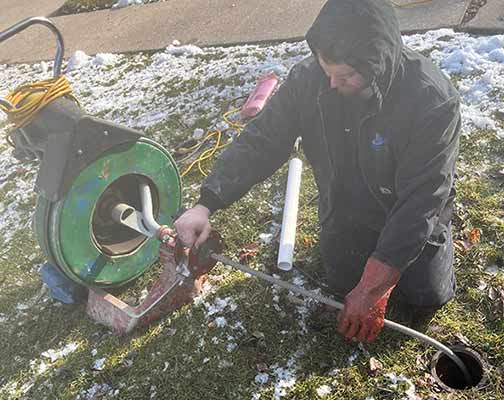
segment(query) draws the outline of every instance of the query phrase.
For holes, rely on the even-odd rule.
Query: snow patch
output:
[[[144,1],[142,0],[119,0],[114,4],[112,5],[112,9],[118,9],[127,7],[133,5],[139,5],[144,4]]]
[[[498,275],[499,271],[499,267],[496,265],[490,265],[485,269],[485,273],[489,275],[494,276],[494,277]]]
[[[117,62],[119,58],[116,54],[106,53],[99,53],[93,58],[92,63],[93,65],[102,66],[111,66],[117,63]]]
[[[94,383],[90,388],[82,392],[78,395],[77,394],[76,400],[90,400],[102,398],[106,395],[112,390],[111,386],[105,383],[102,384]]]
[[[101,358],[96,360],[95,360],[92,366],[92,369],[98,371],[99,371],[103,370],[105,366],[106,358]]]
[[[205,133],[204,129],[198,128],[193,131],[192,139],[198,140],[202,138]]]
[[[31,360],[30,363],[30,367],[36,376],[40,375],[46,372],[49,368],[49,366],[42,360]]]
[[[266,244],[270,244],[273,239],[277,236],[279,232],[281,227],[280,225],[276,223],[272,223],[269,228],[268,232],[266,232],[259,234],[259,239],[261,243]]]
[[[78,50],[73,53],[73,54],[68,61],[66,71],[68,72],[77,70],[88,64],[90,61],[91,57],[87,55],[84,51]]]
[[[359,351],[357,350],[356,350],[348,357],[347,361],[347,365],[349,366],[352,366],[359,355]]]
[[[273,238],[273,234],[269,233],[263,233],[259,234],[259,239],[262,243],[267,244],[271,243],[271,242]]]
[[[215,287],[207,280],[203,283],[199,296],[195,297],[193,301],[194,305],[198,306],[202,304],[205,305],[204,300],[206,296],[207,296],[215,290]]]
[[[272,371],[276,378],[275,386],[274,391],[274,395],[275,399],[286,396],[288,390],[294,386],[296,382],[296,375],[294,371],[290,369],[286,369],[279,367]]]
[[[16,305],[16,309],[19,311],[24,311],[29,309],[30,308],[29,305],[21,303],[20,303]]]
[[[490,53],[496,50],[501,49],[504,47],[504,43],[503,36],[497,35],[498,36],[494,36],[487,38],[489,39],[482,38],[479,45],[476,46],[476,51],[479,53]]]
[[[416,389],[414,384],[407,378],[403,375],[402,374],[398,376],[392,373],[388,373],[384,375],[392,381],[391,389],[396,389],[399,383],[403,382],[407,384],[408,384],[408,388],[405,392],[405,396],[402,397],[402,400],[419,400],[419,397],[416,395],[415,390]]]
[[[255,379],[255,382],[261,385],[263,385],[267,383],[269,379],[269,375],[266,373],[260,373],[256,375],[254,381]]]
[[[275,381],[274,386],[274,399],[278,399],[287,395],[290,388],[291,388],[295,385],[297,380],[296,376],[296,372],[299,368],[297,364],[298,359],[304,354],[304,351],[298,350],[289,358],[287,362],[285,367],[280,367],[276,364],[272,365],[271,368],[272,372],[271,373],[274,377]]]
[[[504,49],[500,48],[498,49],[493,50],[488,54],[488,58],[491,62],[492,61],[500,63],[504,63]]]
[[[50,349],[40,354],[43,356],[49,358],[51,362],[53,362],[70,354],[74,352],[78,347],[77,343],[73,342],[71,342],[65,346],[61,349],[58,350]]]
[[[192,56],[205,53],[204,52],[201,48],[200,48],[194,45],[175,45],[171,44],[166,47],[166,50],[165,50],[167,54],[176,55],[181,55]]]
[[[209,303],[203,303],[206,309],[207,309],[206,316],[207,318],[215,314],[221,313],[222,312],[227,308],[229,307],[230,311],[235,311],[237,307],[236,303],[234,301],[231,297],[227,297],[223,299],[219,298],[216,298],[213,304]]]
[[[221,360],[218,365],[219,370],[220,369],[229,368],[233,366],[233,363],[227,360]]]
[[[216,327],[221,328],[225,327],[227,325],[227,321],[226,318],[222,317],[217,317],[214,322],[215,322],[216,326]]]
[[[237,321],[231,326],[233,330],[238,330],[242,332],[240,333],[245,333],[246,331],[246,330],[242,322],[241,321]]]
[[[319,397],[323,397],[328,395],[332,392],[332,388],[330,386],[326,385],[322,385],[316,389],[316,392]]]

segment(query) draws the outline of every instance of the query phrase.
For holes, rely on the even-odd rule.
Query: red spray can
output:
[[[242,118],[249,118],[253,117],[259,113],[262,109],[278,83],[279,80],[273,71],[267,74],[262,76],[258,79],[257,84],[253,92],[249,96],[247,100],[241,109],[240,114]]]

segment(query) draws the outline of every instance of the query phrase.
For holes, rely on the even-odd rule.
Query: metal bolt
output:
[[[83,152],[82,149],[78,149],[77,151],[77,155],[80,156],[84,153]]]
[[[168,234],[164,234],[166,235],[163,235],[161,239],[163,243],[167,242],[169,240],[170,236]]]
[[[105,130],[104,133],[105,136],[108,136],[109,134],[108,130]]]

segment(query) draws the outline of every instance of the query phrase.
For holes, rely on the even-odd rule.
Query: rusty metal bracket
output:
[[[160,276],[154,283],[144,301],[136,307],[129,305],[117,297],[99,288],[89,288],[87,314],[96,321],[109,327],[117,334],[125,334],[130,332],[137,326],[147,324],[168,314],[190,302],[200,293],[202,284],[207,276],[203,273],[194,275],[194,271],[208,271],[208,265],[204,268],[193,266],[190,271],[188,267],[188,252],[181,252],[177,249],[175,237],[171,237],[168,241],[161,244],[160,253],[160,258],[164,268]]]
[[[116,204],[111,210],[112,217],[116,222],[126,226],[148,237],[155,237],[161,241],[159,253],[161,262],[164,268],[159,278],[155,281],[146,298],[140,305],[133,307],[115,296],[99,288],[89,288],[87,311],[88,315],[96,321],[110,327],[118,334],[128,333],[136,326],[146,324],[171,312],[192,301],[195,296],[199,295],[202,283],[206,278],[206,274],[213,268],[216,263],[209,255],[213,252],[222,250],[222,242],[220,236],[217,232],[212,232],[210,239],[198,252],[185,248],[172,230],[167,226],[161,226],[154,220],[151,193],[148,183],[141,183],[139,187],[142,205],[142,213],[124,203]]]

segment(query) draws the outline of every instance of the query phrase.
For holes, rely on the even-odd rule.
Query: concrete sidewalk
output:
[[[65,2],[67,0],[0,0],[0,31],[1,31],[25,18],[33,16],[47,16],[52,14],[58,10]]]
[[[78,49],[90,54],[113,52],[131,52],[162,49],[176,39],[183,43],[191,43],[199,46],[239,44],[301,39],[317,15],[325,0],[196,0],[186,1],[171,0],[162,2],[129,7],[117,10],[106,10],[51,18],[64,35],[67,57]],[[419,32],[444,27],[459,28],[471,0],[393,0],[403,32]],[[0,63],[29,62],[53,59],[55,52],[55,40],[46,28],[35,26],[0,44]],[[504,14],[504,0],[488,0],[489,4],[482,9],[493,7]],[[19,5],[30,0],[0,0],[9,3],[11,19]],[[41,6],[46,3],[48,15],[55,10],[49,10],[64,0],[39,0]],[[9,19],[2,14],[0,21],[0,31],[9,27],[13,23],[6,23]],[[44,9],[28,8],[24,12],[44,14]],[[470,29],[473,25],[469,24],[465,27]]]

